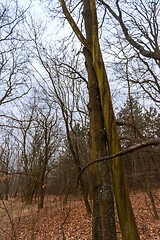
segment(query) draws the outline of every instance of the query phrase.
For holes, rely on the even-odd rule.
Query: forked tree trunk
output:
[[[91,14],[92,23],[91,24],[87,17],[85,20],[87,27],[92,29],[92,34],[91,38],[90,49],[93,60],[93,66],[97,78],[100,95],[104,125],[107,138],[107,143],[109,155],[115,154],[119,152],[120,148],[118,135],[116,127],[116,122],[113,109],[112,102],[108,80],[103,60],[101,52],[99,43],[98,30],[98,24],[96,11],[95,0],[84,0],[84,6],[86,3],[88,7],[87,11],[92,13]],[[139,236],[134,217],[131,204],[130,202],[129,193],[124,172],[124,165],[120,158],[116,158],[112,160],[112,170],[113,184],[115,197],[119,219],[123,240],[131,240],[135,239],[135,240],[139,239]]]
[[[116,239],[116,233],[114,211],[114,202],[112,188],[111,173],[109,165],[109,162],[102,162],[104,163],[99,163],[92,166],[91,173],[92,191],[91,189],[93,200],[93,210],[92,239],[95,240],[108,240],[112,239],[112,240]],[[84,53],[86,61],[86,65],[88,73],[89,104],[90,126],[90,159],[94,160],[100,157],[107,156],[106,145],[106,140],[103,121],[102,114],[98,84],[94,70],[92,66],[92,57],[90,51],[84,48]]]
[[[118,153],[120,149],[119,141],[116,126],[116,122],[113,109],[109,85],[105,68],[99,44],[97,15],[96,11],[95,0],[83,0],[84,9],[83,14],[86,32],[86,38],[84,37],[71,16],[67,8],[64,0],[60,0],[63,11],[74,32],[75,32],[78,38],[84,46],[84,51],[86,59],[89,82],[89,86],[90,122],[91,130],[90,128],[91,140],[91,160],[94,160],[105,155],[106,148],[105,144],[107,144],[108,154],[110,155]],[[96,164],[92,167],[93,179],[94,206],[95,210],[93,214],[93,240],[106,239],[115,239],[114,233],[112,235],[110,227],[114,220],[112,216],[113,212],[112,206],[109,205],[104,208],[102,198],[106,204],[112,201],[112,194],[110,194],[112,190],[111,182],[106,182],[104,176],[106,176],[106,180],[110,179],[110,170],[112,171],[113,185],[118,214],[123,240],[139,240],[139,236],[134,217],[127,187],[126,179],[124,173],[124,165],[120,158],[116,158],[111,161],[111,165],[107,164],[105,172],[101,164]],[[107,230],[102,227],[105,225],[106,217],[109,225]],[[101,199],[99,194],[101,191],[105,193]],[[111,234],[113,237],[108,237],[106,233]],[[107,214],[110,210],[111,215]],[[104,186],[107,188],[103,191]],[[103,137],[106,136],[106,139]]]

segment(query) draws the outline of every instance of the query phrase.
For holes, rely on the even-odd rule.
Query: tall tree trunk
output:
[[[38,209],[42,209],[44,206],[44,199],[46,186],[45,182],[46,178],[46,172],[49,159],[49,147],[50,137],[50,133],[48,131],[47,125],[45,121],[44,137],[45,143],[45,148],[44,159],[42,159],[42,163],[41,163],[42,165],[40,169],[39,183],[37,184],[39,184],[38,189],[39,187],[38,192],[39,197],[38,202]]]
[[[103,60],[101,52],[99,43],[98,30],[98,24],[96,11],[95,0],[83,0],[89,2],[89,5],[91,13],[92,25],[89,26],[92,30],[91,44],[90,47],[93,60],[93,66],[98,82],[99,89],[102,109],[102,113],[103,117],[105,130],[107,138],[107,142],[109,154],[110,155],[120,152],[120,147],[118,135],[116,127],[116,122],[113,109],[112,102],[108,80]],[[114,192],[115,196],[120,225],[123,239],[126,240],[139,239],[139,236],[135,221],[129,196],[129,192],[127,187],[126,178],[124,172],[124,165],[120,158],[116,158],[112,160],[112,172]]]
[[[93,208],[93,219],[92,230],[93,240],[105,240],[116,239],[116,233],[114,213],[114,202],[112,189],[111,174],[110,168],[108,162],[104,162],[93,165],[91,172],[92,176],[91,180],[92,184]],[[107,152],[106,151],[106,144],[104,127],[102,115],[101,105],[97,79],[94,70],[92,66],[92,57],[90,51],[84,48],[84,53],[86,61],[86,65],[88,73],[89,102],[90,124],[90,159],[94,160],[100,157],[106,156]]]
[[[38,209],[42,209],[44,207],[44,203],[45,191],[45,186],[44,185],[39,187],[38,201]]]
[[[82,179],[81,178],[80,185],[81,189],[83,198],[84,200],[85,205],[87,213],[90,214],[92,213],[92,211],[89,200],[89,195],[88,188],[86,188],[86,182]],[[80,174],[80,172],[77,173]]]

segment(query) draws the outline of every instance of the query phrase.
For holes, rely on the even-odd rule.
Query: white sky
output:
[[[71,32],[71,29],[69,25],[67,24],[66,23],[65,28],[62,27],[62,23],[60,19],[58,17],[53,19],[51,19],[51,18],[47,12],[47,11],[45,8],[45,4],[41,3],[40,4],[40,0],[32,0],[31,2],[26,0],[19,0],[19,4],[23,7],[25,8],[29,6],[30,5],[29,11],[34,20],[35,18],[35,22],[39,20],[43,21],[47,23],[47,29],[46,34],[50,35],[50,37],[55,41],[53,42],[57,42],[69,32]],[[48,14],[48,18],[47,16]]]

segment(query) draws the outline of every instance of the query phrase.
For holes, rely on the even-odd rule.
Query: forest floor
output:
[[[8,201],[0,201],[0,240],[39,240],[92,240],[91,227],[91,216],[87,215],[85,209],[84,205],[82,200],[72,197],[68,197],[68,203],[64,203],[64,197],[48,196],[45,199],[45,205],[43,209],[39,211],[37,209],[37,203],[34,203],[30,206],[26,206],[17,199],[12,199]],[[160,219],[158,220],[154,217],[152,211],[151,204],[148,197],[145,193],[136,193],[138,194],[131,195],[131,199],[138,228],[141,240],[160,240]],[[160,216],[160,199],[154,198],[157,206],[157,210]],[[117,222],[118,240],[121,239],[118,221]],[[156,196],[160,195],[156,193]]]

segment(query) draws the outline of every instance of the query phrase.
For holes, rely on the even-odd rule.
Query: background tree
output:
[[[14,129],[10,128],[1,128],[1,142],[0,161],[1,165],[0,169],[0,173],[2,177],[2,180],[0,186],[1,197],[6,200],[13,194],[13,187],[14,183],[16,186],[16,182],[14,180],[14,171],[17,163],[16,162],[17,158],[18,160],[19,149],[19,145],[17,141],[14,137],[13,135]]]
[[[20,129],[19,140],[21,143],[21,158],[20,163],[22,175],[21,181],[22,180],[21,184],[23,185],[22,190],[22,195],[24,200],[27,204],[31,204],[34,194],[37,193],[38,199],[38,207],[41,208],[43,207],[44,197],[47,181],[47,175],[50,170],[54,164],[54,160],[56,159],[56,153],[58,150],[61,141],[60,124],[58,127],[58,119],[56,109],[51,108],[51,104],[46,99],[45,95],[38,96],[38,91],[34,97],[28,108],[23,109],[24,113],[22,116],[24,122],[20,122]]]
[[[120,128],[121,144],[124,149],[128,148],[133,145],[139,142],[150,139],[157,138],[159,137],[157,135],[159,127],[159,117],[156,109],[150,108],[150,110],[144,112],[143,109],[135,99],[131,98],[132,99],[128,100],[124,106],[118,114],[118,119],[117,117],[119,128]],[[155,217],[158,218],[158,214],[156,208],[154,200],[153,192],[157,189],[157,184],[159,180],[159,167],[158,160],[159,156],[158,151],[159,147],[153,148],[148,147],[144,150],[137,151],[131,155],[124,157],[127,173],[131,189],[137,190],[138,189],[145,191],[148,195],[151,201],[152,206]]]

